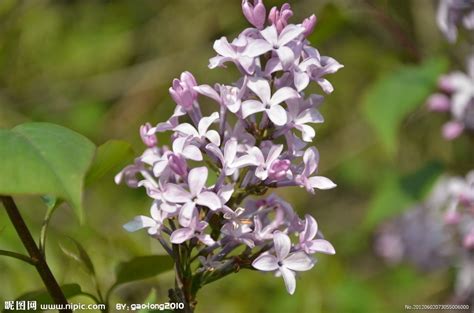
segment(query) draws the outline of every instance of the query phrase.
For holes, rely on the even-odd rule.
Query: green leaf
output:
[[[375,194],[370,203],[366,217],[363,225],[368,229],[372,228],[383,220],[401,213],[407,209],[415,202],[421,202],[433,186],[435,182],[443,172],[444,166],[439,161],[433,160],[428,162],[420,168],[413,172],[400,176],[397,171],[389,171],[375,192]]]
[[[87,252],[79,242],[74,239],[70,237],[68,237],[71,242],[72,242],[74,247],[73,249],[64,247],[63,245],[60,245],[61,250],[68,256],[70,257],[81,264],[82,264],[89,274],[95,277],[95,269],[92,261],[88,253]]]
[[[110,140],[98,147],[95,157],[86,177],[86,185],[90,185],[98,180],[110,172],[115,171],[117,172],[123,165],[133,158],[134,152],[130,144],[124,141],[116,140]]]
[[[392,154],[396,151],[397,145],[397,135],[399,127],[406,115],[414,109],[422,104],[435,87],[438,77],[446,70],[448,62],[444,59],[431,59],[419,65],[413,66],[404,66],[382,77],[369,87],[362,101],[365,117],[375,130],[380,140],[388,152]]]
[[[143,304],[149,304],[147,303],[154,304],[155,304],[157,300],[156,290],[153,288],[150,292],[146,298],[143,302]],[[142,309],[137,312],[141,313],[158,312],[158,310],[152,310]]]
[[[83,219],[82,201],[83,183],[85,174],[91,163],[94,155],[95,147],[93,143],[85,137],[64,127],[47,123],[26,123],[15,127],[10,130],[0,128],[0,194],[13,195],[31,194],[56,196],[70,202],[81,222]]]
[[[173,260],[170,256],[160,255],[155,255],[151,256],[144,256],[135,258],[129,261],[120,263],[117,268],[116,273],[116,281],[115,285],[117,285],[135,281],[153,277],[157,275],[172,269],[174,264]]]
[[[47,290],[43,289],[39,290],[28,292],[18,297],[15,301],[37,301],[37,311],[43,311],[40,308],[40,304],[50,304],[54,303]],[[70,298],[74,297],[83,293],[80,286],[77,284],[68,284],[60,286],[66,298]],[[27,312],[25,309],[23,312]],[[2,312],[6,312],[5,310]]]

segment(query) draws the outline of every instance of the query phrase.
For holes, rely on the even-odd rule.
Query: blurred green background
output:
[[[435,24],[436,2],[427,0],[355,1],[294,0],[290,2],[295,12],[294,23],[315,12],[319,23],[309,39],[322,53],[333,57],[346,66],[328,79],[335,85],[335,92],[327,97],[321,110],[327,122],[317,126],[315,144],[321,152],[320,172],[334,180],[338,188],[311,196],[301,189],[287,189],[280,192],[301,215],[309,211],[317,218],[320,228],[336,248],[336,256],[321,255],[315,268],[298,278],[296,295],[287,296],[282,279],[256,272],[243,271],[204,288],[198,295],[198,313],[283,312],[311,313],[326,312],[404,312],[404,304],[449,303],[454,276],[448,269],[424,274],[406,264],[388,268],[373,252],[373,231],[378,223],[424,197],[436,175],[445,169],[456,174],[464,174],[472,165],[473,145],[465,136],[451,143],[441,139],[440,127],[447,117],[427,112],[422,103],[434,89],[438,74],[463,65],[463,45],[457,45],[455,49],[446,44]],[[146,122],[156,123],[167,119],[174,107],[168,92],[171,81],[185,70],[191,71],[200,83],[231,82],[239,76],[233,68],[208,70],[208,59],[214,55],[212,41],[222,36],[233,38],[248,25],[240,10],[240,0],[86,0],[0,0],[0,127],[11,127],[26,121],[45,121],[60,124],[82,133],[98,144],[113,138],[131,142],[137,154],[143,150],[137,127]],[[54,217],[50,229],[48,260],[61,283],[77,282],[87,291],[93,291],[93,285],[87,274],[61,252],[59,247],[69,235],[80,241],[93,258],[103,290],[112,284],[116,263],[141,255],[160,253],[157,242],[149,239],[145,232],[127,234],[121,226],[136,215],[147,214],[150,202],[143,191],[114,185],[112,174],[86,190],[85,203],[87,219],[85,225],[79,225],[71,209],[66,204]],[[0,258],[0,301],[11,300],[28,291],[43,288],[38,276],[33,268],[14,260]],[[167,301],[167,288],[173,285],[172,272],[153,279],[130,284],[118,289],[111,302],[142,303],[153,287],[157,291],[159,303]],[[38,233],[46,209],[39,198],[17,198],[21,210],[34,233]],[[0,209],[0,248],[23,252],[23,248],[4,212]],[[284,2],[266,0],[267,8]],[[89,299],[76,296],[73,301],[87,303]],[[159,139],[164,144],[170,141],[167,134]],[[314,85],[311,90],[320,93]]]

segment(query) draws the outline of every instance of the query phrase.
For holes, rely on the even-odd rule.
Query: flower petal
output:
[[[247,100],[242,103],[242,118],[246,118],[251,115],[265,110],[265,106],[262,102],[255,100]]]
[[[256,94],[264,103],[268,103],[270,102],[271,94],[271,89],[269,84],[267,80],[260,78],[253,78],[248,81],[247,86],[250,90]]]
[[[265,40],[260,39],[256,39],[249,42],[243,53],[247,56],[254,58],[259,56],[269,51],[273,48],[271,44]]]
[[[189,172],[188,177],[188,183],[190,190],[192,196],[196,196],[201,192],[204,187],[207,180],[208,174],[208,169],[205,167],[197,167],[199,168],[194,168]]]
[[[298,251],[289,255],[288,257],[283,260],[283,266],[295,271],[306,271],[310,269],[314,266],[314,262],[306,253],[302,251]]]
[[[220,199],[218,195],[213,192],[206,191],[201,193],[197,196],[196,203],[200,205],[205,206],[214,211],[221,208],[222,204]]]
[[[296,284],[295,273],[289,269],[281,266],[279,270],[284,280],[287,291],[290,295],[294,294],[296,288]]]
[[[215,89],[208,85],[201,85],[199,86],[195,86],[193,89],[197,92],[214,100],[219,103],[221,102],[221,99],[219,95]]]
[[[152,227],[156,225],[156,222],[151,218],[146,216],[140,215],[142,216],[136,216],[133,220],[129,222],[124,225],[123,226],[124,229],[129,232],[134,232],[141,229],[146,228]]]
[[[336,253],[334,248],[330,242],[326,240],[322,239],[316,239],[306,243],[306,245],[312,253],[318,252],[332,255]]]
[[[219,119],[219,114],[218,112],[214,112],[208,117],[203,117],[199,122],[198,127],[198,131],[201,136],[202,136],[206,133],[208,129],[211,125],[213,123]]]
[[[197,130],[191,124],[187,123],[181,123],[172,130],[178,132],[186,136],[200,137],[199,136],[199,134]]]
[[[313,176],[308,179],[312,187],[315,188],[323,190],[335,188],[337,185],[328,178],[323,176]]]
[[[299,95],[297,91],[290,87],[284,87],[279,89],[278,89],[271,98],[271,104],[274,105],[279,104],[289,99],[299,98]]]
[[[264,39],[268,42],[273,46],[277,44],[278,42],[278,33],[276,27],[273,25],[270,26],[260,31],[260,33]]]
[[[204,158],[202,158],[202,154],[198,147],[195,146],[191,144],[187,145],[187,147],[186,145],[181,154],[186,158],[192,160],[196,161],[200,161]]]
[[[229,43],[226,37],[221,37],[221,38],[215,41],[213,47],[216,52],[221,55],[225,57],[235,58],[236,54],[233,48]]]
[[[278,38],[278,45],[281,46],[285,45],[300,35],[305,31],[304,27],[297,25],[290,24],[285,27],[281,32]]]
[[[170,241],[175,244],[180,244],[187,240],[191,239],[194,235],[194,231],[190,228],[182,228],[175,230],[171,235],[170,237]]]
[[[183,203],[187,202],[191,200],[192,196],[190,193],[180,186],[175,184],[167,184],[163,193],[163,196],[166,201],[174,203]]]
[[[268,117],[275,125],[280,126],[284,125],[287,121],[287,113],[283,107],[277,104],[276,105],[272,105],[270,109],[266,109],[265,111]]]
[[[262,254],[253,261],[252,266],[257,269],[261,271],[273,271],[278,269],[278,261],[275,256],[268,254]]]
[[[178,219],[181,226],[186,227],[190,227],[191,223],[193,217],[196,213],[195,203],[190,201],[190,202],[185,203],[181,208]]]
[[[273,234],[274,247],[277,258],[280,261],[284,259],[288,256],[291,246],[291,242],[289,236],[279,231],[275,231]]]

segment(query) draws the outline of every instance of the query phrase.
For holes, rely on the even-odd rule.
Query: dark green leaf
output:
[[[407,114],[422,104],[435,87],[439,75],[445,71],[447,67],[447,61],[444,59],[432,59],[416,66],[404,66],[382,77],[369,88],[363,99],[363,107],[365,116],[376,132],[387,151],[392,154],[396,151],[397,143],[397,134],[399,126]]]
[[[174,264],[172,259],[168,256],[162,255],[155,255],[151,256],[146,256],[138,257],[126,262],[120,263],[117,268],[116,275],[116,285],[153,277],[159,274],[167,271],[172,269]]]
[[[10,130],[0,128],[0,173],[0,193],[10,195],[31,194],[56,196],[70,202],[81,221],[83,220],[82,199],[83,183],[85,174],[93,159],[95,148],[94,144],[85,137],[64,127],[47,123],[27,123],[15,127]]]
[[[403,189],[405,193],[409,195],[413,198],[417,200],[422,200],[428,191],[429,192],[435,182],[439,177],[443,173],[444,167],[442,163],[438,161],[430,161],[421,168],[416,171],[401,178],[401,184]]]
[[[133,158],[134,153],[132,148],[130,144],[124,141],[116,140],[111,140],[98,147],[95,157],[86,177],[86,185],[89,185],[95,182],[110,172],[113,171],[117,172],[123,165]]]

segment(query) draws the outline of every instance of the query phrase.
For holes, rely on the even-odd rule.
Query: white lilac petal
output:
[[[251,115],[265,110],[265,106],[262,102],[255,100],[247,100],[242,103],[242,118],[246,118]]]
[[[155,226],[156,224],[155,220],[149,217],[141,215],[142,216],[136,216],[133,220],[129,222],[124,225],[123,226],[124,229],[129,232],[134,232],[141,229]]]
[[[185,146],[181,153],[185,158],[196,161],[202,161],[203,159],[202,154],[199,148],[191,144]]]
[[[264,40],[260,39],[256,39],[249,42],[246,48],[243,53],[245,55],[254,58],[259,56],[269,51],[273,48],[271,44],[268,42]]]
[[[294,271],[307,271],[311,269],[314,265],[314,261],[304,252],[303,251],[299,251],[289,255],[289,256],[282,261],[284,267],[285,267]]]
[[[215,244],[216,243],[209,234],[200,234],[202,235],[197,235],[197,238],[203,243],[208,246],[211,246]]]
[[[253,92],[261,99],[263,103],[269,103],[271,98],[271,89],[269,84],[267,80],[259,78],[253,78],[248,81],[247,86],[252,92]]]
[[[273,46],[276,46],[278,43],[278,33],[276,27],[273,25],[272,25],[260,31],[260,33],[264,39],[268,42]]]
[[[295,125],[295,129],[296,128],[301,131],[302,135],[302,139],[307,142],[312,142],[312,141],[316,134],[314,129],[311,126],[302,124],[304,125]]]
[[[311,187],[323,190],[331,189],[336,187],[337,185],[328,178],[323,176],[314,176],[309,178],[308,177],[309,184],[310,182]]]
[[[201,118],[198,125],[198,131],[201,136],[203,136],[207,131],[210,126],[219,119],[219,113],[217,112],[215,112],[210,115],[211,116]]]
[[[291,25],[286,26],[281,32],[278,38],[278,43],[280,46],[285,45],[299,36],[304,32],[304,27],[297,25],[289,24]]]
[[[221,55],[225,57],[235,58],[236,54],[233,48],[228,41],[226,37],[221,37],[221,38],[215,41],[213,47],[216,52]]]
[[[295,71],[293,72],[294,76],[294,84],[298,92],[300,92],[306,88],[309,85],[310,79],[307,73],[299,71]]]
[[[196,196],[201,192],[204,187],[207,180],[208,174],[208,169],[205,167],[199,167],[191,170],[188,175],[188,183],[190,191],[192,196]]]
[[[323,117],[319,111],[313,108],[310,108],[303,111],[297,116],[296,121],[298,124],[313,123],[321,123],[325,122]]]
[[[275,231],[273,235],[274,247],[277,258],[280,261],[286,258],[288,255],[290,251],[291,247],[291,242],[289,236],[279,231]]]
[[[274,105],[279,104],[286,101],[287,100],[296,98],[300,97],[297,91],[290,87],[284,87],[279,89],[278,89],[271,98],[271,104]]]
[[[205,139],[206,137],[209,141],[210,142],[217,146],[221,145],[220,144],[220,137],[219,133],[215,130],[210,130],[205,133]]]
[[[314,218],[314,217],[306,213],[305,218],[305,226],[304,230],[300,234],[300,241],[309,241],[313,239],[316,235],[318,230],[318,226],[317,222]]]
[[[206,191],[208,192],[203,192],[198,195],[197,196],[196,203],[200,205],[205,206],[214,211],[221,208],[222,204],[220,199],[218,195],[213,192],[212,192]]]
[[[167,184],[165,188],[163,193],[163,197],[166,201],[174,203],[184,203],[190,201],[192,197],[191,193],[190,193],[180,186],[175,184]]]
[[[186,136],[200,137],[199,136],[199,134],[197,130],[191,124],[187,123],[181,123],[172,130],[178,132]]]
[[[278,269],[278,261],[276,257],[272,255],[268,254],[263,254],[258,257],[252,262],[252,266],[258,270],[263,271],[274,271]]]
[[[292,49],[288,47],[284,46],[282,46],[276,50],[276,52],[280,60],[283,67],[284,68],[286,69],[292,65],[295,59],[295,55]]]
[[[280,267],[279,271],[284,281],[287,291],[290,295],[294,294],[296,288],[296,284],[295,273],[291,270],[285,267]]]
[[[277,104],[276,105],[272,105],[269,109],[266,109],[266,113],[268,117],[275,125],[280,126],[286,124],[287,120],[287,113],[283,107]]]
[[[201,85],[199,86],[195,86],[193,89],[197,92],[214,100],[219,103],[221,102],[221,99],[219,95],[215,89],[208,85]]]
[[[332,244],[328,241],[323,239],[316,239],[306,243],[307,248],[313,253],[318,252],[326,254],[333,255],[336,253],[334,248]]]
[[[304,173],[307,177],[317,169],[317,165],[319,161],[319,154],[318,150],[314,147],[311,147],[307,149],[306,150],[303,156],[303,160],[305,165]]]
[[[178,219],[181,226],[186,227],[190,226],[192,221],[193,216],[196,214],[196,210],[195,203],[193,202],[187,202],[181,207]]]
[[[173,232],[170,237],[170,241],[175,244],[180,244],[194,237],[194,233],[193,229],[189,228],[181,228],[174,231]]]

